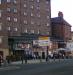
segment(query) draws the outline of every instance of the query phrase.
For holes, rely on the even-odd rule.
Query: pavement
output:
[[[24,64],[26,64],[25,61],[25,59],[22,64],[22,61],[18,61],[10,62],[10,64],[6,63],[7,62],[3,63],[2,62],[2,66],[0,66],[0,70],[6,67],[6,68],[12,66]],[[43,59],[40,60],[38,59],[33,60],[35,59],[31,60],[27,60],[27,64],[35,64],[46,63],[46,61],[47,60]],[[69,60],[71,59],[62,59],[58,60],[60,59],[53,60],[55,59],[51,59],[47,61],[47,63],[57,62]]]

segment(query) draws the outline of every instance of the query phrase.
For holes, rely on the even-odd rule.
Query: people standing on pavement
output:
[[[0,54],[0,65],[1,67],[2,60],[2,56]]]
[[[7,56],[6,59],[8,64],[10,64],[10,56]]]
[[[27,64],[27,53],[25,56],[25,64]]]
[[[22,63],[23,65],[24,58],[22,55],[21,58]]]

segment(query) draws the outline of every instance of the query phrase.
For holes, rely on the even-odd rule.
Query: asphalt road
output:
[[[62,61],[58,62],[60,61],[54,62],[49,62],[51,63],[47,62],[49,63],[45,63],[31,64],[27,64],[19,65],[15,65],[3,68],[0,68],[0,75],[73,75],[73,60],[64,60],[66,61]]]

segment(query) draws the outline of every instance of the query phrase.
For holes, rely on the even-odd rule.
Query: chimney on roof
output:
[[[63,19],[63,13],[60,11],[59,10],[58,17],[62,17]]]

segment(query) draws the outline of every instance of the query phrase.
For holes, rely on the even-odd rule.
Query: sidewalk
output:
[[[34,60],[27,60],[27,64],[34,64],[44,62],[46,62],[45,59],[40,60],[38,59]],[[22,61],[14,61],[16,62],[11,62],[11,64],[22,64]],[[25,60],[24,59],[23,64],[25,64]]]
[[[25,63],[25,59],[23,62],[23,64],[36,64],[45,63],[45,62],[50,63],[57,62],[66,61],[68,59],[59,59],[61,60],[57,59],[53,60],[55,59],[51,59],[47,61],[44,59],[40,59],[42,60],[38,59],[33,60],[35,59],[31,60],[27,60],[27,63]],[[9,63],[11,64],[4,63],[3,62],[1,67],[4,67],[14,65],[18,65],[22,64],[22,61],[17,61],[13,62]]]

